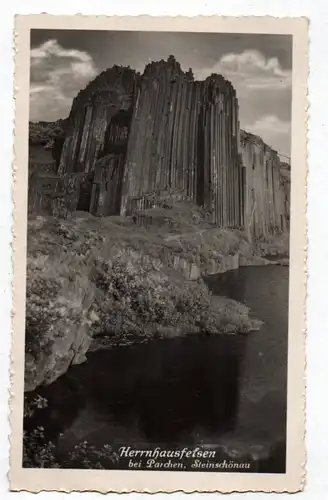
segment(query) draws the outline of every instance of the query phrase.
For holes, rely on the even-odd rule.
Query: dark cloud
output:
[[[67,116],[73,99],[81,88],[96,76],[97,72],[92,57],[85,52],[74,49],[65,49],[60,46],[56,40],[52,39],[31,50],[30,91],[30,120],[55,120],[59,118],[63,118]]]

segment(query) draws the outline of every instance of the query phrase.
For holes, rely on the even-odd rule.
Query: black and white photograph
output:
[[[291,209],[291,171],[298,166],[292,161],[293,35],[285,33],[150,31],[60,28],[59,22],[55,28],[30,29],[29,80],[28,155],[26,159],[26,284],[21,280],[25,295],[24,356],[24,393],[20,466],[24,469],[46,469],[165,472],[287,475],[288,370],[289,366],[290,238],[294,213]]]

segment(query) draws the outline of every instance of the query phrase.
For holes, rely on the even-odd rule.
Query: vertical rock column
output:
[[[93,215],[104,216],[113,215],[119,213],[121,201],[121,190],[122,174],[125,160],[124,155],[116,154],[109,154],[96,162],[95,166],[94,181],[91,198],[90,207],[90,211]]]
[[[124,175],[121,214],[130,213],[132,200],[162,190],[178,191],[211,212],[213,221],[223,227],[238,227],[242,225],[243,215],[240,204],[242,187],[242,177],[238,147],[239,139],[238,104],[234,88],[222,76],[213,75],[204,82],[194,81],[191,71],[184,73],[174,58],[170,57],[167,61],[162,61],[148,65],[142,77],[135,104],[129,137],[126,165]]]
[[[138,91],[134,108],[129,138],[126,164],[123,183],[123,193],[121,211],[122,215],[130,211],[130,199],[164,190],[179,190],[187,196],[193,194],[196,165],[196,150],[190,137],[196,138],[195,118],[197,114],[196,92],[193,92],[193,78],[191,74],[185,74],[172,56],[168,60],[149,64],[145,69]]]
[[[138,75],[134,70],[115,66],[109,70],[105,71],[89,84],[87,88],[81,91],[74,101],[68,121],[68,128],[59,165],[59,174],[78,172],[89,172],[93,170],[96,161],[104,147],[105,135],[112,118],[121,110],[126,110],[133,106],[135,89]]]
[[[198,196],[198,200],[212,213],[213,221],[221,227],[241,227],[243,216],[241,209],[242,187],[242,180],[240,160],[238,150],[239,136],[238,103],[234,89],[231,84],[219,75],[212,75],[203,84],[203,103],[198,134],[203,134],[203,157],[198,157],[198,166],[201,192]]]
[[[103,91],[103,92],[95,94],[90,102],[77,112],[73,119],[72,135],[68,137],[65,142],[61,159],[59,170],[60,174],[71,172],[87,172],[92,171],[101,149],[103,148],[106,130],[109,125],[112,118],[120,107],[117,96],[110,91]]]
[[[282,231],[287,228],[286,193],[285,185],[281,173],[281,164],[278,154],[266,144],[258,137],[242,131],[241,140],[242,161],[245,167],[246,180],[245,219],[245,229],[249,237],[265,237],[278,231]]]

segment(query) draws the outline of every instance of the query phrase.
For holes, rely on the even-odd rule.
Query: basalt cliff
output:
[[[117,66],[103,72],[75,97],[65,128],[65,137],[56,148],[57,160],[54,164],[52,172],[30,175],[29,198],[30,213],[64,215],[76,210],[85,210],[97,216],[130,215],[137,211],[156,207],[156,194],[168,192],[177,200],[188,200],[205,209],[212,223],[222,228],[236,228],[244,230],[250,238],[263,236],[288,229],[289,213],[288,195],[285,179],[281,174],[281,165],[278,154],[259,138],[240,130],[238,101],[234,87],[220,75],[214,74],[203,81],[195,81],[191,70],[185,72],[171,55],[168,60],[150,63],[142,75],[131,69]]]
[[[244,305],[210,296],[207,289],[199,285],[198,278],[249,265],[262,265],[270,263],[265,257],[270,253],[288,254],[290,168],[281,164],[278,154],[258,137],[240,130],[238,100],[233,86],[220,75],[212,75],[204,81],[195,81],[191,71],[185,72],[171,56],[168,60],[149,64],[142,75],[129,68],[115,66],[105,71],[76,96],[68,119],[53,128],[43,124],[30,131],[30,155],[41,144],[52,145],[53,162],[30,160],[28,209],[30,216],[27,243],[28,263],[26,328],[25,389],[30,392],[40,385],[52,383],[73,364],[80,364],[85,358],[85,354],[102,336],[121,343],[131,336],[176,335],[194,332],[224,333],[247,332],[254,329],[254,322]]]

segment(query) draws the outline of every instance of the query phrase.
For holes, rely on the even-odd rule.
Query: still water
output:
[[[85,440],[98,447],[106,443],[114,445],[145,446],[161,445],[166,447],[204,445],[224,447],[228,453],[252,452],[265,455],[274,444],[280,445],[279,458],[275,457],[272,472],[283,472],[285,447],[288,305],[288,268],[276,266],[249,267],[210,277],[207,282],[214,294],[224,295],[249,305],[255,317],[265,321],[261,330],[247,335],[190,336],[173,339],[152,340],[146,343],[122,346],[90,353],[86,363],[72,368],[56,382],[42,391],[49,401],[48,424],[43,423],[52,438],[56,438],[59,452],[64,453],[77,443]],[[58,440],[59,432],[64,433]],[[269,464],[266,471],[271,471]]]

